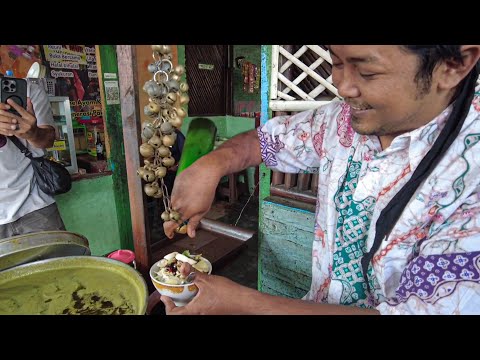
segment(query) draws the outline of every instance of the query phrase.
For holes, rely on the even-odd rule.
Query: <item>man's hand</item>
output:
[[[15,135],[16,136],[27,140],[35,138],[37,129],[37,121],[30,98],[27,98],[27,110],[23,109],[20,105],[16,104],[13,100],[9,99],[7,100],[7,104],[0,103],[0,133],[7,136]],[[7,111],[12,108],[15,109],[21,116],[17,116]]]
[[[188,220],[187,231],[188,236],[192,238],[195,237],[195,231],[200,221],[209,210],[215,197],[216,188],[221,177],[216,170],[214,165],[209,162],[208,157],[203,157],[191,165],[176,177],[171,196],[171,200],[172,208],[181,215],[181,221]],[[168,221],[163,224],[166,237],[173,238],[175,229],[180,225],[176,222],[172,221]]]
[[[195,297],[186,305],[178,308],[171,298],[162,295],[160,299],[165,304],[166,315],[231,315],[236,314],[291,315],[307,315],[311,314],[326,315],[370,315],[379,314],[378,310],[360,308],[353,306],[323,304],[297,299],[291,299],[267,294],[238,284],[224,277],[195,272],[194,284],[200,289]],[[180,270],[183,276],[187,276],[193,268],[189,264],[183,263]]]
[[[27,110],[23,109],[20,105],[16,104],[13,100],[9,99],[7,100],[7,104],[0,103],[0,134],[8,136],[15,136],[26,140],[34,146],[38,148],[46,148],[52,146],[55,136],[55,130],[50,126],[37,127],[37,121],[30,98],[27,98]],[[15,109],[21,116],[15,115],[7,111],[12,108]]]
[[[248,304],[248,299],[253,290],[238,284],[224,277],[212,275],[208,275],[197,271],[194,282],[199,289],[197,294],[190,303],[182,307],[177,307],[169,297],[161,296],[161,301],[164,303],[167,315],[203,315],[240,314],[244,305]]]
[[[235,173],[251,166],[256,166],[260,164],[262,160],[260,148],[260,142],[257,134],[257,130],[254,129],[247,132],[237,135],[224,143],[215,150],[199,159],[178,175],[175,181],[171,196],[173,210],[180,213],[182,221],[189,220],[187,227],[188,236],[193,238],[195,235],[195,231],[200,221],[210,208],[215,196],[215,190],[222,176]],[[164,230],[167,237],[172,238],[175,230],[180,224],[172,221],[164,222]]]

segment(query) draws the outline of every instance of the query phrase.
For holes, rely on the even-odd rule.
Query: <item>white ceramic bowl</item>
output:
[[[158,263],[162,260],[159,260],[151,267],[149,272],[151,280],[158,292],[162,295],[170,297],[174,302],[178,306],[182,306],[186,305],[190,301],[191,301],[198,291],[198,289],[196,285],[192,283],[183,284],[179,285],[174,285],[163,283],[156,279],[156,274],[159,270]],[[201,257],[209,266],[208,274],[211,274],[212,268],[210,261],[202,257]]]

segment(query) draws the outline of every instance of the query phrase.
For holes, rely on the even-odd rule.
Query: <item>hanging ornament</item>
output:
[[[173,66],[171,47],[167,45],[152,45],[153,57],[154,61],[147,66],[147,70],[152,74],[152,79],[145,82],[143,89],[149,96],[149,102],[144,107],[144,114],[152,120],[144,124],[141,135],[143,143],[139,146],[139,151],[144,159],[144,165],[137,170],[138,176],[145,182],[144,191],[148,197],[162,198],[165,210],[161,215],[163,221],[178,221],[182,218],[179,213],[172,209],[170,198],[164,179],[169,168],[175,165],[175,160],[172,156],[171,148],[175,143],[177,135],[174,129],[180,129],[187,114],[182,105],[188,104],[189,98],[187,94],[188,88],[187,83],[181,81],[181,77],[185,72],[185,68],[181,65]],[[184,233],[184,227],[179,227],[176,231]]]

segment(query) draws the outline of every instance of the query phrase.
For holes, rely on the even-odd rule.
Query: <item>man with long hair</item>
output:
[[[170,298],[162,297],[168,314],[463,314],[480,313],[480,178],[480,108],[474,94],[478,73],[479,45],[333,45],[329,47],[333,63],[333,82],[343,100],[293,115],[275,117],[256,130],[241,134],[199,160],[177,177],[172,195],[172,207],[182,215],[181,222],[189,218],[188,233],[192,238],[199,221],[210,208],[218,181],[222,176],[262,162],[280,172],[319,172],[318,194],[312,257],[312,281],[310,290],[303,299],[290,299],[266,294],[239,285],[219,276],[197,274],[195,282],[200,289],[198,295],[186,306],[177,309]],[[176,223],[168,222],[163,225],[167,234],[172,236]]]

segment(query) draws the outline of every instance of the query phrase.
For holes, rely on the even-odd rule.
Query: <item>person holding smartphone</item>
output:
[[[55,137],[55,132],[53,116],[47,94],[44,88],[39,84],[27,80],[27,109],[23,108],[10,99],[5,103],[0,103],[0,239],[33,232],[51,230],[66,230],[53,197],[42,192],[36,183],[31,163],[8,137],[15,136],[30,150],[35,157],[45,155],[45,149],[53,145]],[[13,114],[14,109],[19,115]]]

